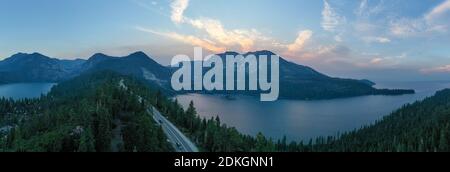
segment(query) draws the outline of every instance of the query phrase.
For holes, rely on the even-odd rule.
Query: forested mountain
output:
[[[37,53],[30,54],[18,53],[0,62],[0,83],[6,83],[29,82],[58,82],[67,78],[74,76],[75,73],[77,73],[77,64],[83,63],[82,61],[76,60],[72,61],[66,60],[60,60],[48,57],[41,54]]]
[[[420,102],[406,105],[373,125],[364,127],[358,130],[344,134],[338,138],[320,138],[317,140],[318,144],[312,149],[315,151],[351,151],[358,152],[362,151],[367,152],[435,152],[450,152],[450,89],[446,89],[436,93],[433,97],[428,98]]]
[[[280,98],[287,99],[315,100],[320,99],[328,99],[369,95],[390,95],[415,94],[415,90],[393,89],[377,89],[373,87],[376,84],[368,80],[363,80],[347,79],[330,77],[315,70],[310,67],[301,65],[288,61],[281,56],[279,60],[280,94]],[[270,57],[277,54],[270,51],[258,51],[254,52],[249,52],[241,55],[245,57],[253,55],[257,57],[264,56]],[[256,91],[257,92],[247,91],[242,92],[230,91],[212,91],[211,93],[256,95],[258,95],[262,92]],[[226,52],[217,55],[222,58],[226,65],[226,56],[231,55],[235,56],[240,54],[235,52]],[[267,64],[270,66],[270,59]],[[223,69],[226,70],[225,64]]]
[[[177,69],[163,66],[158,63],[142,52],[137,52],[124,57],[114,57],[99,53],[94,55],[87,60],[60,60],[47,57],[38,53],[28,54],[19,53],[0,62],[0,83],[29,82],[59,82],[67,80],[86,72],[92,72],[106,70],[110,70],[125,75],[130,75],[145,82],[150,86],[156,89],[162,90],[163,93],[170,95],[175,94],[170,84],[171,74]],[[414,93],[414,90],[405,90],[375,89],[372,82],[367,80],[361,80],[334,78],[323,74],[309,67],[296,64],[280,58],[280,98],[308,100],[339,98],[367,95],[390,95],[409,94]],[[232,92],[220,91],[206,92],[202,91],[201,93],[234,94],[259,95],[259,91]],[[244,56],[253,55],[257,56],[262,55],[266,55],[270,57],[273,53],[269,51],[257,51],[244,54]],[[227,54],[236,55],[239,53],[233,52],[228,52],[218,55],[224,58]]]
[[[136,52],[124,57],[113,57],[102,54],[96,54],[89,59],[83,66],[80,73],[87,72],[103,71],[106,70],[113,71],[121,74],[126,75],[132,76],[145,82],[150,86],[156,89],[160,89],[164,92],[169,94],[173,92],[170,85],[171,69],[159,64],[144,53],[142,52]]]
[[[16,101],[5,99],[0,99],[0,151],[53,152],[99,152],[122,151],[155,152],[172,150],[161,128],[155,123],[147,110],[150,104],[155,102],[156,92],[153,92],[136,80],[110,72],[97,72],[83,75],[55,86],[49,94],[38,99],[27,99]],[[120,85],[120,82],[126,83],[126,88]],[[136,96],[138,93],[141,97]]]
[[[152,120],[150,112],[146,110],[150,105],[155,107],[197,144],[201,151],[212,152],[274,152],[278,151],[301,152],[373,152],[450,151],[449,145],[450,133],[450,89],[440,91],[434,96],[413,104],[407,105],[372,125],[347,133],[338,136],[320,137],[307,143],[301,142],[287,142],[286,138],[279,140],[268,139],[262,133],[254,137],[239,133],[235,128],[229,127],[221,122],[219,118],[205,119],[200,118],[193,103],[185,111],[178,102],[166,97],[159,91],[150,88],[140,80],[110,72],[103,71],[84,74],[55,86],[49,94],[38,99],[27,99],[15,101],[6,99],[0,99],[0,151],[62,151],[67,152],[78,151],[82,152],[93,151],[142,151],[146,152],[171,151],[170,145],[166,142],[166,138],[160,127]],[[125,83],[125,87],[119,83]]]
[[[219,118],[209,119],[200,119],[192,102],[186,112],[182,108],[176,101],[159,101],[158,107],[168,115],[170,120],[174,122],[186,132],[204,151],[221,152],[254,152],[352,152],[450,152],[450,88],[436,93],[436,95],[419,102],[405,106],[372,125],[364,127],[360,129],[337,136],[319,137],[306,143],[302,142],[287,142],[286,138],[278,140],[274,140],[267,138],[261,133],[254,137],[241,134],[234,128],[221,123]]]

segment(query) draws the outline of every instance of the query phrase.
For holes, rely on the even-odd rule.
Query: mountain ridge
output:
[[[151,86],[161,90],[167,94],[175,94],[170,85],[171,75],[176,68],[167,67],[160,64],[142,51],[138,51],[125,56],[119,57],[111,56],[101,53],[97,53],[93,55],[86,60],[62,60],[50,57],[37,53],[28,54],[24,53],[18,53],[10,57],[0,61],[0,83],[29,82],[60,82],[74,77],[86,72],[92,72],[104,70],[114,71],[126,75],[130,75],[146,82]],[[390,95],[409,94],[414,93],[414,90],[399,90],[379,89],[373,88],[374,83],[368,80],[361,80],[337,78],[323,74],[310,67],[291,62],[280,57],[280,98],[308,100],[340,98],[367,95]],[[256,95],[256,92],[236,92],[216,91],[208,92],[202,91],[197,93],[220,94],[235,94]],[[276,55],[272,52],[267,50],[256,51],[239,54],[244,56],[253,55],[257,56],[262,55]],[[227,55],[240,55],[236,52],[229,51],[217,55],[223,58]]]

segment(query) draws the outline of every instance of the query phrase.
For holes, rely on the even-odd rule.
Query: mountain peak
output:
[[[140,60],[147,60],[151,59],[148,55],[141,51],[136,51],[138,52],[135,52],[123,58],[131,59]]]
[[[20,52],[18,53],[17,53],[9,57],[4,59],[5,60],[19,59],[27,56],[29,54]]]
[[[218,54],[217,55],[221,57],[224,57],[228,55],[233,55],[234,56],[239,55],[239,53],[232,51],[226,51],[226,52]]]
[[[24,56],[29,54],[26,53],[19,52],[15,54],[10,57],[19,56]]]
[[[31,54],[19,52],[20,53],[17,53],[8,58],[4,59],[7,61],[14,61],[24,59],[51,59],[50,57],[43,55],[39,53],[35,52]]]
[[[90,61],[97,62],[105,60],[112,58],[112,57],[102,53],[97,53],[93,55],[87,60]]]
[[[101,53],[96,53],[92,56],[91,57],[91,58],[95,58],[104,57],[108,57],[108,55]]]
[[[262,51],[248,52],[243,56],[251,55],[251,54],[256,56],[265,55],[269,56],[273,55],[277,55],[271,51],[265,50],[260,50]]]
[[[35,52],[30,55],[34,56],[45,56],[43,54],[36,52]]]
[[[135,52],[129,55],[130,56],[148,56],[142,51],[139,51]]]
[[[250,52],[244,53],[242,54],[237,52],[231,51],[227,51],[223,53],[217,54],[217,55],[221,56],[232,55],[236,56],[237,55],[241,55],[245,56],[250,55],[257,55],[255,56],[262,55],[268,55],[266,56],[277,55],[271,51],[265,50],[261,50],[259,51]]]
[[[109,59],[111,59],[114,57],[111,57],[105,54],[101,53],[97,53],[93,55],[86,61],[87,62],[83,65],[88,66],[92,66],[98,63],[105,61]]]

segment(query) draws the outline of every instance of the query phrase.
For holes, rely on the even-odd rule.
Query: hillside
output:
[[[67,80],[84,73],[106,70],[114,71],[121,74],[132,76],[146,83],[154,89],[157,89],[168,95],[174,95],[175,93],[170,84],[171,75],[176,69],[164,66],[158,63],[141,51],[122,57],[114,57],[99,53],[95,54],[87,60],[60,60],[48,57],[38,53],[28,54],[19,53],[0,62],[0,83],[33,82],[59,82]],[[315,100],[320,99],[328,99],[350,97],[368,95],[390,95],[413,94],[415,90],[385,89],[377,89],[372,86],[376,83],[366,80],[361,80],[336,78],[325,75],[309,67],[296,64],[280,58],[280,98],[285,99]],[[196,93],[221,94],[230,94],[259,95],[260,91],[231,92],[218,90],[210,92],[202,91]],[[244,56],[251,55],[266,55],[270,57],[273,53],[269,51],[257,51],[244,54]],[[233,52],[228,52],[218,55],[225,59],[227,54],[236,55],[239,53]],[[188,91],[178,93],[185,93],[190,91]]]
[[[356,131],[344,134],[339,139],[326,141],[326,139],[319,139],[319,142],[325,143],[322,145],[317,145],[317,151],[346,151],[383,152],[446,152],[450,151],[450,89],[446,89],[436,93],[435,95],[420,102],[404,106],[390,115],[370,126],[364,127]]]
[[[171,71],[170,69],[159,64],[144,53],[142,52],[136,52],[124,57],[113,57],[102,54],[96,54],[87,60],[83,65],[79,73],[102,71],[107,70],[116,72],[121,74],[126,75],[132,76],[146,83],[153,88],[162,90],[165,93],[171,94],[172,90],[170,84]]]
[[[4,99],[0,99],[0,151],[30,152],[149,152],[172,151],[162,130],[152,119],[147,109],[154,100],[156,93],[151,91],[137,81],[128,77],[109,72],[98,72],[86,75],[82,75],[71,80],[63,82],[54,87],[49,94],[38,99],[28,99],[16,101]],[[119,84],[120,80],[126,83],[127,89],[122,88]],[[134,94],[140,94],[144,99],[139,99]]]
[[[436,95],[419,102],[405,106],[372,125],[347,133],[338,136],[320,137],[307,143],[301,142],[287,142],[285,138],[275,141],[260,134],[253,136],[244,135],[234,128],[222,123],[219,118],[205,119],[200,118],[192,102],[186,111],[176,100],[174,101],[151,89],[140,81],[112,72],[103,71],[85,74],[55,86],[49,94],[38,99],[12,100],[0,99],[0,151],[53,152],[84,152],[97,151],[101,152],[118,151],[132,151],[147,152],[172,151],[161,128],[156,125],[146,110],[147,105],[152,105],[160,111],[195,143],[201,151],[210,152],[337,152],[439,152],[450,151],[450,89],[437,92]],[[123,81],[126,85],[126,90],[119,84]],[[140,95],[144,101],[140,101],[136,95]]]
[[[28,54],[22,53],[18,53],[0,62],[0,83],[34,82],[58,82],[65,79],[73,76],[77,69],[75,66],[81,62],[79,61],[75,61],[61,60],[53,58],[48,57],[38,53]]]
[[[450,89],[437,92],[435,95],[424,100],[413,104],[406,105],[372,125],[363,127],[360,129],[337,136],[319,137],[308,142],[287,142],[286,137],[275,141],[266,137],[260,133],[254,137],[241,134],[234,128],[221,123],[220,118],[206,119],[202,119],[198,117],[194,104],[192,102],[187,111],[183,112],[182,107],[176,102],[165,100],[160,102],[159,108],[168,114],[169,119],[175,123],[187,133],[204,151],[219,152],[450,152]]]
[[[414,90],[388,89],[375,89],[373,85],[367,84],[367,81],[332,77],[321,73],[309,67],[294,63],[281,58],[280,61],[280,97],[288,99],[303,99],[307,100],[340,98],[347,97],[351,97],[365,95],[391,95],[410,94],[414,94]],[[257,56],[260,55],[274,55],[274,53],[267,51],[260,51],[251,53]]]

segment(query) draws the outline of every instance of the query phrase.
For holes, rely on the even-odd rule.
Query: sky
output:
[[[111,55],[122,56],[138,51],[143,51],[163,65],[168,65],[172,57],[178,54],[192,55],[194,46],[200,46],[208,53],[218,53],[226,51],[246,52],[260,50],[270,50],[293,62],[310,66],[328,75],[340,77],[365,78],[375,80],[450,80],[450,0],[269,0],[126,0],[0,0],[0,60],[19,52],[31,53],[37,52],[53,57],[63,59],[89,58],[92,54],[100,52]]]

